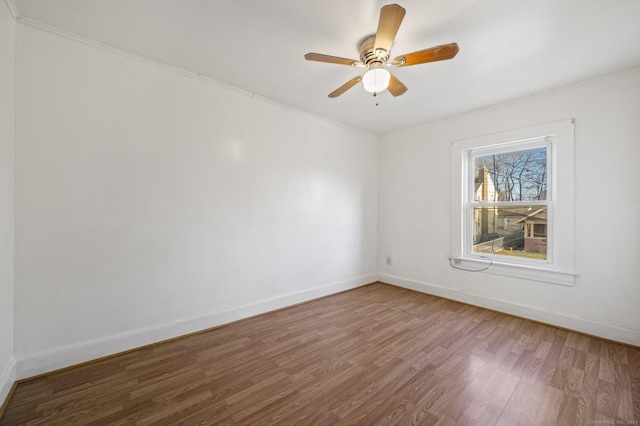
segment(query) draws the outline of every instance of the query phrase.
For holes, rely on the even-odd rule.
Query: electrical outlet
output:
[[[391,256],[386,256],[386,265],[391,266],[392,264],[392,260]]]

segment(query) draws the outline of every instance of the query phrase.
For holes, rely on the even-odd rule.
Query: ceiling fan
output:
[[[397,4],[392,4],[382,7],[376,33],[363,39],[359,44],[360,60],[356,60],[316,53],[306,53],[305,60],[368,68],[366,72],[355,77],[328,95],[331,99],[339,96],[358,83],[362,81],[365,90],[376,96],[378,92],[388,90],[394,97],[402,95],[407,91],[407,87],[394,76],[386,70],[385,66],[402,67],[425,63],[451,59],[456,56],[459,50],[457,43],[445,44],[398,56],[389,61],[390,50],[401,23],[407,10]]]

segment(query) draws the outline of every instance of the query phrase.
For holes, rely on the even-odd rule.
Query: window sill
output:
[[[456,256],[450,256],[449,259],[452,265],[461,269],[466,269],[466,264],[469,268],[469,271],[473,271],[503,276],[566,286],[574,286],[577,273],[561,271],[556,269],[552,269],[526,265],[510,264],[497,261],[492,258],[492,263],[485,259],[480,259]],[[486,270],[478,270],[478,266],[486,266],[490,264]],[[454,265],[455,261],[459,263]]]

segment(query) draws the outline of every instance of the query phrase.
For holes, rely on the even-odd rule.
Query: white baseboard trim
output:
[[[2,407],[6,400],[16,379],[16,361],[14,357],[11,357],[8,364],[5,367],[0,376],[0,407]]]
[[[503,300],[461,291],[437,285],[385,274],[379,274],[379,281],[400,287],[465,303],[494,310],[571,330],[635,346],[640,346],[640,330],[632,329],[573,316],[544,310]]]
[[[17,380],[24,379],[114,354],[214,327],[307,301],[339,292],[359,287],[377,281],[379,276],[376,272],[366,275],[317,287],[303,291],[284,295],[247,305],[210,313],[197,317],[151,327],[140,329],[55,349],[21,358],[18,353],[15,374]]]

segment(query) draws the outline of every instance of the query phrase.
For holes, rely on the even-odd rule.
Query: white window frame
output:
[[[451,145],[451,178],[452,188],[451,209],[452,210],[450,260],[461,269],[479,271],[486,273],[570,286],[574,285],[576,274],[574,268],[574,137],[575,119],[570,119],[547,124],[455,141]],[[543,145],[547,145],[548,159],[548,190],[547,201],[526,202],[532,204],[547,205],[548,222],[547,227],[547,260],[537,260],[472,252],[471,248],[474,223],[470,207],[469,180],[473,175],[473,166],[470,162],[470,154],[492,153],[513,151]],[[517,205],[518,202],[510,202],[509,205]]]

